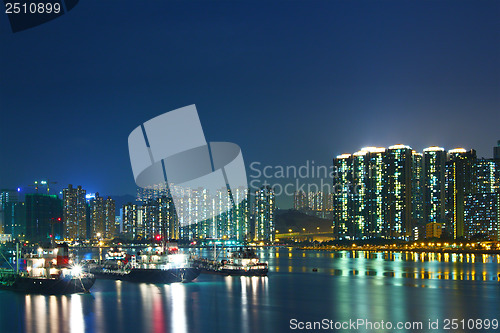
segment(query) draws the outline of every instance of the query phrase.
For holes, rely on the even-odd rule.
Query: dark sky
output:
[[[366,145],[385,146],[403,142],[420,151],[431,144],[451,149],[459,146],[476,149],[479,156],[492,157],[492,147],[500,137],[500,1],[494,1],[216,1],[139,1],[84,0],[64,16],[32,29],[12,34],[5,14],[0,15],[0,61],[0,188],[24,187],[36,179],[49,178],[63,184],[82,184],[88,191],[109,194],[134,194],[136,190],[128,156],[127,137],[135,127],[155,116],[182,106],[196,103],[207,140],[235,142],[242,148],[245,162],[259,161],[264,165],[300,165],[309,160],[328,165],[336,154],[356,151]]]

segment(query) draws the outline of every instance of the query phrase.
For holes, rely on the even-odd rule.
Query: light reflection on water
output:
[[[71,304],[70,323],[71,331],[77,333],[81,333],[85,332],[85,327],[83,315],[82,310],[82,301],[80,295],[71,295]],[[95,314],[98,315],[99,313],[99,307]],[[50,299],[56,296],[52,296],[48,299]],[[102,316],[100,319],[102,320]]]
[[[201,275],[195,283],[165,285],[139,284],[108,280],[98,280],[90,293],[64,296],[23,295],[0,290],[0,332],[151,332],[155,333],[166,332],[182,333],[191,332],[288,332],[288,321],[292,318],[307,320],[364,318],[374,320],[419,320],[426,321],[430,318],[472,318],[497,316],[500,302],[497,298],[498,290],[499,256],[417,253],[323,252],[305,251],[282,248],[259,250],[262,260],[270,263],[269,277],[232,277]]]
[[[443,253],[395,252],[344,251],[334,252],[304,251],[296,250],[294,255],[289,251],[287,260],[281,260],[279,255],[267,257],[274,267],[275,272],[283,272],[283,266],[288,273],[308,272],[312,263],[318,261],[318,271],[335,276],[370,276],[390,278],[427,279],[462,280],[498,281],[500,255]],[[327,258],[331,261],[320,260]]]
[[[170,288],[171,292],[171,297],[170,299],[172,312],[172,324],[171,329],[173,332],[184,333],[188,332],[187,318],[186,314],[185,301],[185,289],[183,285],[178,283],[175,283],[168,286],[165,286],[165,288]],[[159,307],[159,311],[154,314],[158,317],[158,323],[163,323],[162,312]],[[154,331],[157,332],[165,332],[164,328],[159,325]],[[161,299],[159,302],[161,305]]]

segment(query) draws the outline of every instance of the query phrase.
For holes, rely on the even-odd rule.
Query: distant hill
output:
[[[301,212],[292,209],[288,210],[276,210],[276,230],[282,233],[287,233],[291,228],[293,232],[302,231],[310,232],[316,230],[322,232],[331,232],[332,221],[329,219],[324,219],[313,216],[310,216]]]

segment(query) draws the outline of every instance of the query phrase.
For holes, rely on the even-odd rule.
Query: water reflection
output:
[[[28,333],[65,332],[85,332],[85,325],[81,295],[76,295],[64,296],[24,295],[24,303],[25,331]]]
[[[115,282],[116,294],[117,296],[116,303],[117,323],[118,327],[117,327],[120,331],[124,329],[122,323],[124,319],[123,317],[122,294],[122,285],[123,281],[118,280],[116,281]]]
[[[241,311],[242,325],[244,329],[244,333],[248,332],[250,320],[249,322],[248,306],[249,304],[247,293],[247,287],[246,283],[248,280],[247,278],[242,276],[240,281],[241,285]]]
[[[288,258],[276,258],[273,262],[276,272],[281,272],[280,267],[285,268],[287,273],[311,273],[311,266],[317,268],[317,272],[322,272],[335,276],[350,277],[348,276],[365,277],[393,278],[428,279],[484,281],[498,281],[500,255],[478,254],[471,253],[465,254],[430,252],[382,252],[360,251],[348,251],[328,252],[295,250],[295,253],[288,253]]]
[[[326,318],[341,320],[352,318],[365,318],[373,320],[426,320],[430,318],[475,318],[497,315],[500,304],[496,297],[498,290],[499,256],[464,254],[402,252],[398,253],[370,252],[364,251],[320,252],[283,249],[266,249],[262,254],[263,260],[268,261],[272,271],[268,277],[227,277],[202,274],[194,283],[165,285],[139,284],[98,279],[91,294],[63,296],[22,295],[0,291],[0,332],[27,332],[31,333],[74,332],[242,332],[246,333],[288,331],[287,321],[293,317],[312,320]],[[8,329],[3,329],[11,304],[18,304],[19,319]]]
[[[365,276],[372,277],[395,278],[429,279],[458,280],[470,280],[493,281],[499,281],[496,272],[491,272],[484,271],[480,272],[476,272],[474,268],[468,269],[464,271],[458,270],[450,271],[446,270],[440,271],[428,271],[424,269],[416,270],[407,268],[403,268],[400,270],[385,270],[383,267],[379,270],[372,270],[370,269],[365,271],[347,268],[345,269],[330,269],[326,270],[331,276],[344,276],[342,277],[355,276],[360,277]]]
[[[141,306],[140,308],[142,313],[141,318],[143,318],[143,326],[145,331],[150,332],[152,331],[152,307],[153,299],[155,291],[155,285],[142,283],[138,285],[139,289],[139,294],[141,301]]]
[[[170,288],[171,295],[169,298],[170,305],[172,318],[171,323],[172,323],[171,328],[172,332],[180,333],[184,333],[188,332],[185,304],[185,290],[182,284],[175,283],[165,287],[166,288]],[[159,329],[160,327],[153,332],[161,333],[165,331]],[[162,318],[163,311],[156,314]]]
[[[241,322],[237,323],[239,328],[236,330],[243,332],[251,332],[253,325],[254,325],[260,322],[260,313],[257,308],[267,299],[268,277],[250,277],[242,276],[240,277],[232,277],[225,280],[226,284],[231,284],[238,281],[241,286],[241,314],[235,314],[237,318],[241,316]]]
[[[81,333],[85,332],[85,324],[82,309],[81,295],[71,295],[71,303],[70,322],[71,330],[72,332]],[[55,300],[55,297],[52,298]]]

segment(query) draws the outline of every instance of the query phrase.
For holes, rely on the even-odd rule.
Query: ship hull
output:
[[[247,267],[240,266],[226,265],[222,265],[213,261],[200,260],[195,262],[195,265],[201,269],[202,273],[211,274],[223,275],[228,276],[268,276],[268,269],[267,265],[251,266],[245,266]]]
[[[202,271],[198,268],[179,268],[162,270],[164,269],[152,269],[134,268],[129,271],[111,270],[105,270],[97,268],[90,271],[98,278],[120,280],[139,283],[145,283],[164,284],[180,282],[191,282],[199,276]]]
[[[90,288],[94,285],[95,277],[71,278],[47,279],[43,278],[21,277],[22,276],[15,278],[15,281],[8,285],[0,285],[0,289],[24,293],[42,294],[51,295],[57,295],[89,292]]]
[[[223,275],[228,276],[267,276],[268,274],[268,270],[267,268],[263,269],[252,269],[248,270],[240,269],[230,269],[222,268],[216,269],[204,268],[203,270],[202,268],[202,273],[211,274]]]

